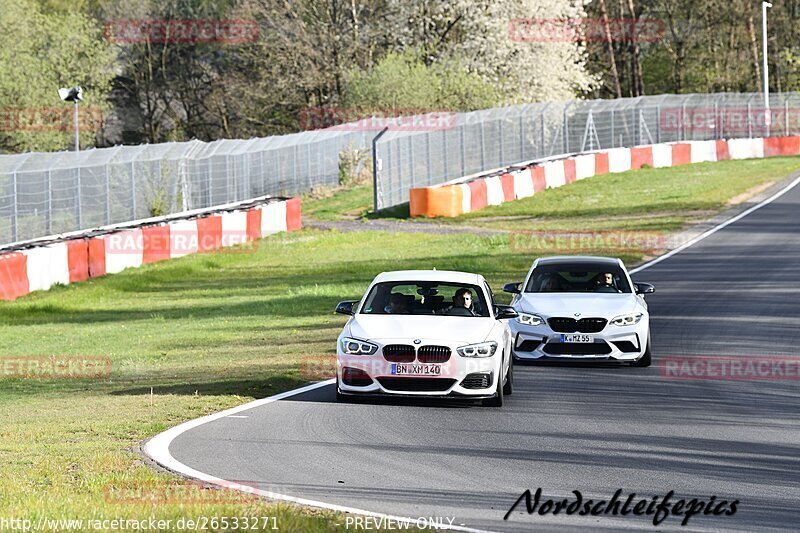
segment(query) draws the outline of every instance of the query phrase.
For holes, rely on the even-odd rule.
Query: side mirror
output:
[[[495,305],[495,315],[497,320],[506,319],[510,319],[515,318],[519,315],[514,308],[510,306],[506,305]]]
[[[648,283],[634,283],[635,291],[638,294],[644,295],[647,294],[651,294],[655,292],[655,288],[652,284]]]
[[[336,313],[348,315],[354,315],[354,307],[359,301],[342,301],[336,306],[335,311]]]
[[[503,291],[508,293],[517,294],[521,293],[521,288],[522,282],[516,282],[514,283],[508,283],[503,286]]]

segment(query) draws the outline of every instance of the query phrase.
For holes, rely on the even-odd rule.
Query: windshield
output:
[[[539,266],[534,270],[524,292],[535,293],[632,293],[631,288],[623,269],[617,265],[613,265],[606,263],[567,263],[547,264]]]
[[[466,284],[458,284],[442,282],[420,282],[401,281],[379,283],[373,286],[366,299],[361,314],[429,315],[450,316],[489,317],[489,312],[482,292],[478,286]]]

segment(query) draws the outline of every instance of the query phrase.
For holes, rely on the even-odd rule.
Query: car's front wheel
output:
[[[639,359],[633,363],[633,366],[640,367],[650,367],[652,363],[651,342],[649,334],[648,339],[645,351],[643,355]]]
[[[503,388],[503,393],[506,397],[512,395],[513,391],[513,384],[514,374],[513,370],[514,364],[513,358],[510,358],[506,381]]]
[[[503,379],[498,377],[495,396],[482,400],[482,405],[489,407],[502,407],[503,403],[503,390],[504,392]]]
[[[339,380],[337,375],[335,386],[336,401],[339,403],[343,403],[347,401],[348,400],[347,396],[341,393],[339,387]]]

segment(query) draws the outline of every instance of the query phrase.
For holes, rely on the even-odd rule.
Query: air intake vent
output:
[[[462,381],[461,386],[467,389],[483,389],[487,388],[491,385],[492,377],[492,373],[471,373]]]
[[[543,350],[546,353],[552,355],[603,355],[611,352],[611,347],[605,342],[597,342],[593,343],[548,343],[544,345]]]
[[[449,390],[455,382],[455,379],[437,378],[418,378],[396,377],[378,377],[378,381],[385,389],[397,392],[443,392]]]

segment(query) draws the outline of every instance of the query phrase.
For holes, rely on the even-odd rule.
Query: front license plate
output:
[[[593,336],[584,334],[561,334],[561,343],[593,343],[594,341]]]
[[[439,376],[441,373],[441,365],[429,364],[391,364],[391,371],[392,375],[410,375],[433,376]]]

